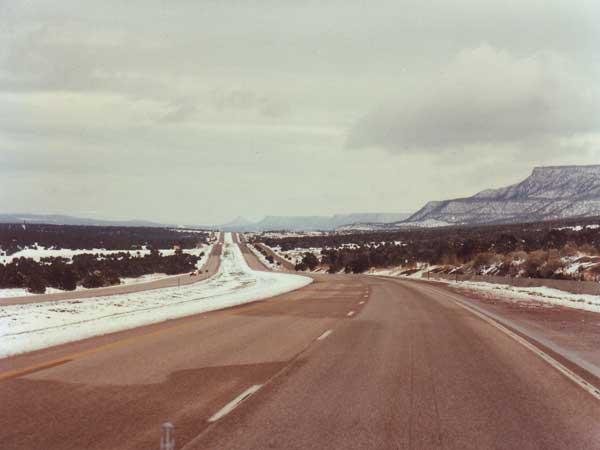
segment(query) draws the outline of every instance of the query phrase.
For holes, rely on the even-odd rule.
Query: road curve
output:
[[[600,449],[600,402],[519,343],[471,312],[417,284],[366,276],[315,275],[315,282],[303,289],[264,301],[57,347],[0,362],[0,441],[3,449],[158,449],[159,424],[169,419],[176,425],[177,449],[473,449]],[[248,395],[239,405],[233,402]]]

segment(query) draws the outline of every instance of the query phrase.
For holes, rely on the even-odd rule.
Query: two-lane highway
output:
[[[594,449],[600,446],[600,402],[576,385],[520,344],[456,304],[436,298],[420,287],[393,280],[368,279],[370,296],[367,305],[355,318],[341,323],[325,341],[310,348],[286,375],[263,388],[256,398],[241,405],[218,425],[210,428],[186,448],[262,449],[266,448],[309,449],[328,448],[367,449]]]
[[[176,426],[177,449],[533,449],[600,449],[600,402],[538,356],[494,326],[455,303],[418,284],[366,276],[318,275],[311,286],[269,300],[62,346],[10,359],[11,374],[0,375],[0,439],[1,449],[158,449],[159,424],[170,419]],[[251,253],[244,253],[254,268],[260,264]]]

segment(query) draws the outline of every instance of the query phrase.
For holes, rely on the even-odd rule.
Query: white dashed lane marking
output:
[[[228,414],[236,408],[240,404],[245,400],[258,391],[263,385],[253,385],[247,389],[227,404],[220,410],[208,419],[208,422],[215,422]]]

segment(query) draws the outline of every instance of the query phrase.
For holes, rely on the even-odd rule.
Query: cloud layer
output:
[[[437,152],[462,146],[533,142],[541,142],[600,131],[600,93],[598,84],[590,74],[582,71],[566,58],[547,52],[518,58],[505,51],[484,44],[474,48],[460,51],[449,63],[431,77],[420,80],[396,99],[385,103],[359,121],[351,132],[350,145],[357,147],[377,145],[395,152]]]

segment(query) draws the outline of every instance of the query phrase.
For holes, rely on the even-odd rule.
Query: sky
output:
[[[26,1],[0,0],[0,212],[57,213],[109,219],[142,219],[185,224],[220,224],[240,215],[255,219],[265,215],[324,215],[361,212],[414,212],[429,201],[468,196],[481,190],[515,183],[526,177],[535,165],[600,164],[600,2],[593,0],[444,1],[180,0]]]

